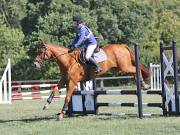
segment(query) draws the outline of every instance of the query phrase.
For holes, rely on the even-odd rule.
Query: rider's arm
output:
[[[70,46],[74,46],[74,43],[75,45],[78,39],[77,35],[76,38],[71,41]]]
[[[80,46],[83,42],[85,37],[85,28],[81,28],[77,34],[78,34],[78,38],[76,42],[74,44],[75,48],[76,47]]]

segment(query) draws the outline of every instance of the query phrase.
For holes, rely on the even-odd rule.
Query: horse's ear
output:
[[[41,39],[40,38],[39,45],[45,45],[47,43]]]

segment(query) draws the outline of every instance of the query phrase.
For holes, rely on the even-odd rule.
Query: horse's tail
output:
[[[152,73],[150,68],[146,67],[142,64],[140,64],[140,68],[142,73],[143,78],[145,81],[149,81],[151,77],[151,73]]]
[[[151,69],[147,67],[146,67],[142,64],[140,64],[140,68],[142,73],[143,79],[146,81],[150,80],[151,74]],[[135,56],[134,51],[130,48],[127,46],[126,47],[130,53],[131,57],[132,64],[135,65],[136,65]]]
[[[129,52],[131,57],[131,61],[133,65],[136,65],[135,56],[134,51],[130,48],[127,46],[125,46]]]

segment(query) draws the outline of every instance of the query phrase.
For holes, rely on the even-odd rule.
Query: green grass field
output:
[[[0,105],[0,134],[3,135],[84,135],[82,134],[89,135],[170,135],[180,135],[180,117],[162,117],[164,116],[146,118],[140,119],[134,116],[107,115],[103,115],[100,113],[116,113],[116,114],[124,112],[127,113],[133,113],[137,112],[137,108],[115,107],[103,107],[99,109],[99,115],[78,116],[74,117],[66,117],[63,121],[55,122],[55,114],[59,112],[61,108],[63,103],[63,99],[54,100],[49,109],[50,110],[43,111],[42,108],[46,100],[33,100],[15,101],[10,105]],[[98,101],[116,101],[123,102],[127,101],[132,102],[136,101],[136,97],[132,96],[106,96],[98,97]],[[161,102],[160,96],[152,96],[144,97],[143,95],[143,101],[157,102]],[[150,108],[148,109],[143,109],[144,113],[151,113],[162,114],[161,109],[157,108]]]

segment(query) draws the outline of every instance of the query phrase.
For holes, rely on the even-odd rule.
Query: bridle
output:
[[[44,44],[40,47],[45,49],[43,50],[45,51],[41,52],[43,56],[41,56],[41,60],[44,59],[46,61],[50,61],[54,60],[59,57],[63,55],[68,54],[68,52],[65,52],[61,53],[54,57],[49,57],[48,52],[48,44]],[[46,60],[43,58],[47,57],[47,60]]]
[[[46,62],[54,60],[57,60],[57,58],[64,55],[69,54],[68,50],[67,52],[64,52],[64,51],[60,53],[56,56],[49,56],[48,53],[48,44],[45,43],[41,45],[40,50],[41,50],[39,55],[39,59],[36,59],[34,63],[36,66],[40,68],[40,66],[41,66],[43,61]]]
[[[48,45],[47,44],[43,44],[41,48],[44,48],[45,50],[43,53],[42,51],[43,55],[43,59],[44,57],[45,59],[46,55],[49,60],[50,58],[47,51],[48,47]]]

